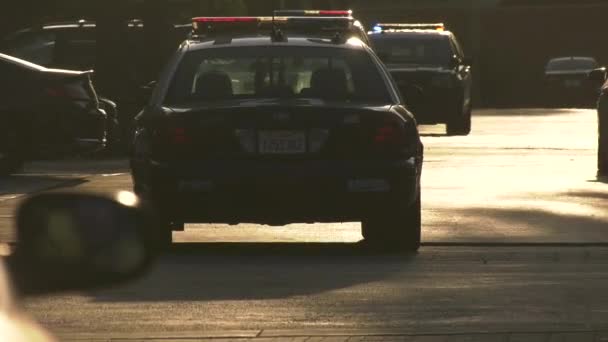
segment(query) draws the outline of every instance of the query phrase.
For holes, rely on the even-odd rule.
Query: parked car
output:
[[[447,135],[468,135],[471,130],[472,90],[472,60],[466,57],[455,35],[446,29],[442,23],[420,23],[416,24],[396,23],[382,23],[376,25],[369,33],[370,39],[376,52],[385,64],[396,82],[409,107],[416,117],[417,123],[428,124],[446,123]]]
[[[56,69],[50,69],[0,53],[0,173],[6,174],[17,170],[27,158],[35,156],[45,156],[70,153],[86,153],[96,151],[105,147],[108,123],[108,116],[101,106],[91,80],[92,71],[75,71]]]
[[[85,20],[78,20],[69,22],[49,23],[39,27],[29,28],[12,33],[0,40],[0,52],[49,68],[56,68],[74,70],[95,70],[97,66],[96,59],[98,53],[97,44],[97,26],[95,21]],[[125,90],[116,94],[100,94],[100,99],[110,98],[115,105],[113,109],[107,109],[109,115],[116,111],[115,119],[120,125],[119,132],[115,132],[108,138],[108,143],[114,145],[118,144],[117,139],[128,140],[131,132],[131,123],[134,116],[141,108],[144,103],[139,96],[140,88],[151,81],[141,61],[146,58],[146,42],[144,32],[144,23],[140,20],[131,20],[126,23],[126,32],[125,43],[118,47],[121,55],[126,56],[124,60],[128,73],[120,75],[120,79],[115,81]],[[175,24],[174,31],[176,48],[189,34],[192,30],[191,24],[184,25]]]
[[[598,93],[598,89],[597,84],[588,80],[588,76],[590,72],[598,67],[597,61],[591,57],[560,57],[549,60],[545,67],[544,76],[546,88],[547,102],[548,106],[570,106],[590,108],[594,106]]]

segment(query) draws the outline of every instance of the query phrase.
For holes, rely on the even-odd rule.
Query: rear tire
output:
[[[362,234],[366,242],[372,246],[383,250],[394,251],[417,252],[421,243],[421,197],[419,192],[416,200],[408,206],[384,210],[380,213],[377,213],[362,222]]]
[[[449,119],[446,125],[446,131],[448,135],[460,135],[465,136],[470,134],[471,130],[471,116],[472,110],[470,107],[465,110],[462,109],[462,106],[459,107],[461,108],[457,111],[455,116]]]
[[[157,243],[157,249],[160,253],[169,251],[172,245],[172,231],[170,222],[166,221],[162,221],[162,223],[160,226]]]
[[[161,254],[168,251],[172,245],[172,237],[173,227],[172,223],[163,212],[162,208],[158,204],[149,194],[140,187],[134,185],[134,193],[139,196],[148,208],[152,208],[158,219],[158,225],[156,225],[156,229],[154,243],[155,250]]]

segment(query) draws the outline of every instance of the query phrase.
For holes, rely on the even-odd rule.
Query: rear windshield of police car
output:
[[[590,58],[574,58],[570,59],[555,59],[550,61],[547,65],[546,69],[549,71],[562,71],[585,70],[590,70],[594,69],[598,67],[598,63],[594,59]]]
[[[439,66],[448,66],[453,53],[448,37],[446,36],[432,34],[426,35],[422,34],[418,35],[384,34],[376,34],[371,36],[372,41],[374,48],[384,63],[405,64]]]
[[[183,58],[174,76],[165,101],[169,105],[184,105],[203,102],[226,101],[244,99],[282,99],[305,98],[357,103],[373,103],[386,104],[391,103],[393,98],[379,69],[367,51],[338,48],[296,47],[276,46],[274,47],[238,47],[209,49],[188,52]]]

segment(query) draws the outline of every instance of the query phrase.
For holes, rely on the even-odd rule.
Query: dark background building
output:
[[[111,52],[121,50],[105,48],[123,44],[120,23],[131,18],[145,19],[149,57],[141,63],[147,63],[151,78],[174,48],[166,37],[168,24],[187,22],[190,17],[201,15],[269,15],[274,7],[307,8],[352,8],[357,16],[368,26],[380,21],[411,22],[445,22],[450,30],[455,32],[465,47],[466,52],[474,57],[476,106],[538,106],[543,104],[539,92],[543,85],[543,68],[548,59],[558,56],[585,55],[594,57],[602,64],[608,63],[608,46],[601,39],[608,21],[608,1],[601,0],[373,0],[124,0],[20,0],[2,11],[0,19],[0,34],[53,21],[84,18],[97,20],[99,24],[99,61],[97,71],[102,88],[110,85],[120,71],[120,54]]]

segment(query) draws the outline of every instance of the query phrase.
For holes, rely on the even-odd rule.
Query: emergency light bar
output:
[[[381,32],[389,30],[429,30],[444,31],[446,26],[442,23],[417,23],[413,24],[391,23],[379,23],[374,26],[373,31],[376,32]]]
[[[340,32],[350,29],[355,23],[354,19],[350,17],[305,17],[299,16],[293,17],[281,16],[271,17],[197,17],[192,19],[193,24],[193,34],[196,36],[207,36],[216,34],[237,33],[263,33],[270,32],[273,28],[273,23],[276,28],[289,32],[309,33],[332,32]]]
[[[352,17],[352,10],[276,10],[274,12],[276,16],[297,17],[295,16],[306,17],[310,17],[308,16],[317,17]]]

